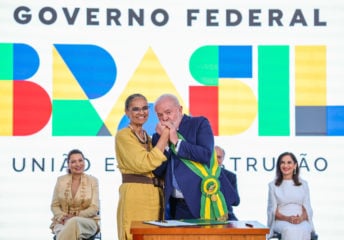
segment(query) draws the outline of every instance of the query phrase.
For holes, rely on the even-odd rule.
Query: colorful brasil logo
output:
[[[124,100],[130,94],[136,92],[144,93],[150,103],[150,117],[145,127],[149,133],[153,133],[157,119],[154,113],[153,104],[156,98],[163,93],[171,93],[177,95],[187,113],[206,116],[209,120],[216,136],[238,135],[244,133],[257,121],[257,136],[291,136],[291,123],[297,136],[344,136],[344,106],[328,106],[326,84],[326,46],[299,46],[291,47],[286,45],[256,46],[203,46],[195,50],[190,57],[189,68],[192,77],[199,85],[189,86],[189,101],[186,105],[177,90],[175,85],[166,72],[152,49],[148,49],[125,88],[114,102],[109,102],[109,114],[103,120],[95,107],[95,101],[105,98],[107,94],[116,84],[118,71],[115,60],[109,52],[97,45],[53,44],[52,52],[52,89],[43,89],[36,77],[40,67],[40,59],[38,53],[30,45],[22,44],[0,43],[0,129],[0,136],[28,136],[39,132],[47,125],[51,118],[52,136],[113,136],[118,129],[127,126],[128,120],[124,114]],[[294,111],[295,120],[291,119],[291,111]],[[291,89],[291,81],[295,80],[293,89]],[[290,96],[296,97],[291,102]],[[290,106],[294,101],[296,106]],[[291,69],[295,70],[291,76]]]

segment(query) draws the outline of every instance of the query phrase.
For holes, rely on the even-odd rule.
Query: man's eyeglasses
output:
[[[147,111],[149,108],[149,106],[143,106],[142,108],[138,107],[135,107],[131,108],[131,111],[136,112]]]

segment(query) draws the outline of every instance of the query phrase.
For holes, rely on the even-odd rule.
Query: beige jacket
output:
[[[67,174],[62,176],[58,177],[55,187],[51,204],[51,210],[53,214],[52,223],[50,227],[52,230],[55,225],[56,224],[61,222],[61,220],[65,215],[70,214],[77,216],[88,218],[92,218],[96,220],[96,221],[100,220],[98,213],[99,213],[99,192],[98,179],[90,175],[84,174],[81,177],[81,182],[76,194],[73,199],[71,190],[72,178],[72,174]]]

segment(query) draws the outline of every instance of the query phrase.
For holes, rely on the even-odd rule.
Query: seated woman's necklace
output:
[[[141,134],[138,134],[130,124],[128,125],[129,127],[132,131],[141,144],[145,144],[144,145],[147,150],[149,150],[148,147],[148,137],[146,131],[142,129],[141,132]],[[141,135],[143,136],[140,136]]]

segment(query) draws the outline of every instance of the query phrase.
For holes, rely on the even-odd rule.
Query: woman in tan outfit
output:
[[[98,214],[99,208],[99,190],[97,178],[84,173],[85,165],[84,157],[82,152],[76,149],[69,152],[67,159],[68,163],[68,174],[58,177],[55,187],[51,204],[51,210],[53,213],[52,223],[50,227],[55,235],[57,240],[73,240],[86,239],[96,234],[99,230],[98,222],[99,218]]]
[[[159,126],[162,133],[160,140],[153,149],[151,139],[143,128],[143,124],[148,120],[149,109],[147,100],[142,94],[133,94],[126,99],[125,106],[125,112],[130,120],[129,126],[119,131],[118,132],[115,139],[116,159],[118,163],[118,167],[122,175],[122,183],[119,189],[119,200],[117,212],[117,227],[119,240],[131,240],[130,227],[132,221],[157,220],[161,214],[161,206],[160,197],[162,193],[157,180],[152,172],[157,167],[167,160],[163,152],[168,143],[169,133],[169,129]]]

